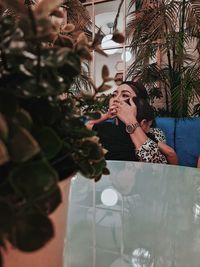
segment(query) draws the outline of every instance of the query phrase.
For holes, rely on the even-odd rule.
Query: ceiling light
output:
[[[110,29],[110,33],[105,35],[102,40],[101,43],[101,45],[103,49],[108,49],[104,51],[106,52],[105,53],[110,55],[115,53],[119,50],[115,47],[118,46],[118,43],[114,42],[112,39],[112,33],[111,35],[112,29],[114,24],[112,22],[108,22],[110,23],[107,23],[107,27]],[[111,48],[116,48],[114,49]]]
[[[104,36],[102,40],[101,45],[103,49],[107,49],[109,48],[116,47],[118,44],[116,42],[112,41],[112,34],[107,34],[109,35]],[[105,53],[108,54],[113,54],[117,52],[119,50],[117,49],[108,49],[110,50],[105,50]]]

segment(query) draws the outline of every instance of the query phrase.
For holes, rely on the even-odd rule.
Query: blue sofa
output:
[[[181,119],[173,118],[164,118],[156,117],[156,126],[162,129],[166,136],[167,142],[168,145],[174,148],[177,154],[179,161],[180,165],[184,166],[197,167],[197,160],[200,155],[200,118],[185,118]]]

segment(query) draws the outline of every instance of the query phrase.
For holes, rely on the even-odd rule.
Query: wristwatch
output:
[[[130,124],[126,125],[126,131],[128,134],[132,134],[136,129],[137,128],[141,125],[137,122],[134,124]]]

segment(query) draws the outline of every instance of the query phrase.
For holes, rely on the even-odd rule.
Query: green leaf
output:
[[[1,232],[3,231],[8,233],[10,230],[12,225],[15,218],[14,217],[14,213],[13,208],[9,203],[2,199],[0,199],[0,214],[1,212],[0,221],[0,226]]]
[[[103,174],[105,175],[109,175],[110,173],[109,169],[105,167],[104,169],[103,167]]]
[[[60,33],[54,43],[54,45],[57,45],[63,47],[73,48],[73,40],[69,37],[61,34]]]
[[[16,162],[24,162],[30,159],[38,153],[39,153],[40,149],[40,148],[37,142],[33,137],[26,129],[22,128],[17,128],[11,139],[8,144],[9,149],[9,153],[12,160]]]
[[[4,118],[3,114],[0,113],[0,138],[2,138],[2,140],[6,141],[6,138],[7,140],[9,130],[8,127],[5,117]]]
[[[15,120],[17,120],[17,122],[18,122],[21,127],[22,125],[22,127],[27,129],[30,130],[32,125],[32,119],[30,115],[26,110],[22,109],[21,109],[18,111],[17,112],[15,116]]]
[[[24,197],[29,201],[34,201],[41,197],[46,196],[56,188],[57,186],[58,177],[56,172],[48,164],[42,161],[36,161],[38,162],[33,162],[25,164],[22,164],[12,170],[9,176],[9,180],[13,188],[17,194]]]
[[[90,51],[86,46],[81,45],[76,49],[78,50],[76,50],[78,54],[79,54],[82,59],[87,59],[85,60],[91,61],[92,59],[92,55]]]
[[[103,65],[102,72],[102,79],[104,80],[109,77],[109,70],[107,66],[105,65]]]
[[[12,236],[9,237],[11,244],[12,244],[19,249],[26,252],[29,252],[37,250],[44,246],[54,235],[54,231],[52,222],[44,215],[33,211],[28,213],[22,213],[20,217],[16,220],[15,225],[12,232]]]
[[[94,169],[92,165],[87,161],[83,160],[79,160],[77,163],[77,164],[79,167],[80,172],[85,176],[87,177],[91,177],[92,175],[92,179],[94,174]]]
[[[62,200],[61,195],[60,189],[57,185],[52,191],[50,191],[44,195],[43,194],[40,198],[39,197],[35,203],[35,206],[36,204],[38,208],[47,214],[49,214],[51,213],[58,207]]]
[[[63,28],[62,26],[62,31],[65,32],[69,33],[74,31],[75,29],[75,25],[70,23],[66,24],[65,24]]]
[[[3,267],[3,259],[2,254],[0,249],[0,267]]]
[[[1,1],[4,6],[8,8],[9,8],[14,11],[18,14],[27,13],[27,8],[24,6],[23,1],[15,0],[3,0]]]
[[[0,112],[2,112],[4,114],[8,116],[10,116],[14,115],[17,109],[17,102],[16,97],[12,94],[8,92],[2,92],[1,90],[0,105]]]
[[[48,127],[43,127],[42,129],[37,132],[37,140],[39,143],[41,148],[45,154],[45,156],[49,159],[51,159],[55,157],[60,151],[62,149],[63,143],[62,141],[53,129]]]
[[[4,143],[0,140],[0,166],[4,164],[9,161],[10,157],[9,159],[9,155],[6,147]]]
[[[81,147],[82,151],[83,149],[83,154],[88,156],[88,159],[97,160],[99,160],[103,155],[102,151],[99,146],[98,141],[97,143],[93,142],[89,141],[91,140],[88,140],[84,141]]]
[[[102,172],[105,168],[106,167],[106,163],[104,159],[102,159],[98,161],[93,163],[94,169],[95,167],[95,172],[94,177],[98,177],[101,176]]]
[[[98,92],[103,92],[108,90],[112,88],[112,86],[107,84],[103,84],[102,86],[98,87],[97,91],[98,89]]]
[[[51,12],[50,16],[54,16],[58,18],[62,18],[63,19],[64,18],[64,14],[63,10],[60,10],[59,8],[55,8],[57,9],[54,9],[52,13]]]
[[[39,17],[46,16],[63,3],[63,1],[61,0],[42,0],[36,5],[35,12]]]
[[[112,40],[117,43],[122,43],[126,40],[125,39],[124,35],[120,33],[117,31],[113,33]]]
[[[109,56],[104,52],[105,51],[100,48],[101,47],[96,46],[98,47],[95,47],[95,51],[101,55],[107,57]]]

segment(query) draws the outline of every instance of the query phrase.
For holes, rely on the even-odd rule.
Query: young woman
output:
[[[119,86],[110,99],[108,112],[102,116],[99,120],[95,120],[87,122],[87,127],[96,131],[101,143],[109,151],[106,155],[106,159],[113,160],[132,160],[157,163],[166,163],[177,164],[177,160],[175,160],[174,151],[164,143],[164,135],[158,130],[156,134],[149,133],[150,126],[154,117],[153,110],[145,98],[147,98],[147,94],[145,88],[140,86],[140,90],[136,83],[125,82]],[[134,97],[138,97],[137,98],[133,100]],[[150,118],[148,115],[149,112]]]

